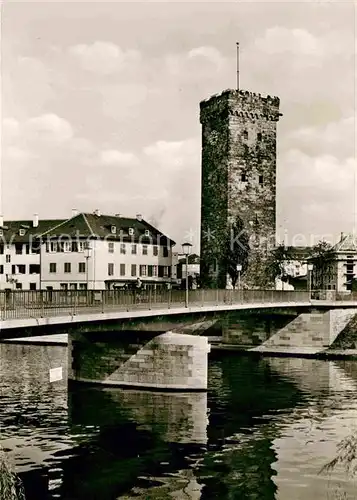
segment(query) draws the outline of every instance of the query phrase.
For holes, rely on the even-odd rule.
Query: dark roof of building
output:
[[[346,234],[341,234],[341,238],[339,242],[333,247],[334,251],[339,252],[348,252],[355,253],[357,250],[357,234],[348,233]]]
[[[163,245],[173,246],[175,242],[161,232],[143,219],[131,218],[127,218],[109,215],[98,215],[94,213],[80,213],[72,218],[62,221],[43,232],[42,236],[47,239],[62,237],[104,239],[122,241],[138,241],[150,243],[151,242]],[[133,235],[129,234],[130,227],[135,231]],[[149,231],[149,236],[145,236],[145,231]],[[115,228],[115,232],[112,232],[112,228]]]
[[[57,225],[63,222],[63,219],[46,219],[44,220],[39,220],[37,228],[33,226],[33,220],[24,220],[4,221],[4,225],[0,228],[2,231],[2,236],[0,237],[0,241],[2,244],[21,243],[27,243],[30,239],[34,239],[38,237],[43,233],[48,230],[52,227]],[[20,235],[20,229],[24,230],[24,235]]]
[[[305,246],[288,246],[287,249],[288,250],[290,254],[292,259],[294,258],[299,259],[306,259],[310,256],[312,248],[313,247]]]

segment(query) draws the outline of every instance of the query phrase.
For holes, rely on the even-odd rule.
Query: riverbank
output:
[[[228,344],[216,343],[211,343],[211,352],[221,352],[234,353],[242,355],[275,357],[293,357],[304,358],[327,359],[331,360],[336,359],[342,359],[357,360],[357,349],[332,349],[328,348],[323,350],[317,350],[313,348],[289,347],[280,347],[261,349],[263,348],[257,349],[250,346]]]

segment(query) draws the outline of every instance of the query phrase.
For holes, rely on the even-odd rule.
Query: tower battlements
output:
[[[200,106],[200,122],[202,123],[216,119],[227,117],[229,115],[233,115],[252,120],[256,120],[260,119],[272,121],[278,121],[281,114],[279,111],[280,101],[279,97],[267,95],[265,96],[255,93],[242,90],[236,90],[228,89],[219,94],[216,94],[205,100],[201,101]]]

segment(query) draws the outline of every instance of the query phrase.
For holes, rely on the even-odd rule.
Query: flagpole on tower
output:
[[[237,75],[237,90],[239,90],[239,42],[236,42],[236,47],[237,51],[236,56]]]

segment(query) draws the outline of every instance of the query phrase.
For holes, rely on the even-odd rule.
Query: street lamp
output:
[[[312,263],[308,263],[307,265],[308,273],[308,286],[309,296],[311,299],[312,282],[312,277],[313,265]]]
[[[84,256],[86,260],[86,283],[87,291],[89,288],[89,260],[91,256],[92,249],[90,245],[90,243],[87,243],[84,250]]]
[[[185,303],[185,307],[188,308],[188,257],[191,252],[192,246],[192,244],[188,243],[183,243],[182,245],[182,249],[184,256],[185,254],[186,262],[186,286]]]
[[[238,284],[238,290],[240,290],[240,280],[242,268],[242,265],[241,264],[237,264],[236,268],[238,275],[238,280],[237,278]]]

